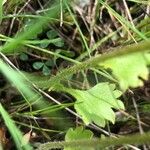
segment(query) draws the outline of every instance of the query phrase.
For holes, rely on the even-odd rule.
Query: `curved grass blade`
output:
[[[8,129],[12,136],[18,150],[32,150],[32,148],[29,144],[22,146],[21,143],[23,136],[19,129],[16,127],[13,121],[9,115],[5,110],[3,106],[2,105],[1,103],[0,105],[0,112],[2,116],[2,118],[3,118]]]

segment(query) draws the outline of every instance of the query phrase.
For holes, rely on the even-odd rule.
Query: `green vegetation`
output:
[[[75,150],[120,149],[149,149],[150,139],[150,121],[149,117],[150,113],[149,107],[150,91],[149,71],[150,59],[150,2],[137,0],[110,1],[98,0],[58,0],[48,1],[44,0],[14,1],[0,0],[0,104],[0,149],[16,149],[20,150],[37,149],[41,150],[56,149]]]

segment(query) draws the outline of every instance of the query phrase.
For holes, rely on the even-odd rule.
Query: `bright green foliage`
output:
[[[76,102],[74,106],[77,112],[82,118],[86,125],[92,122],[93,122],[103,127],[105,126],[107,120],[111,121],[113,124],[115,121],[115,114],[112,109],[112,108],[119,109],[124,109],[124,107],[123,103],[119,100],[117,98],[121,96],[122,93],[120,91],[116,90],[115,91],[115,86],[114,84],[110,84],[106,82],[102,83],[100,83],[90,89],[85,91],[73,89],[69,89],[68,92],[76,98]]]
[[[150,64],[150,54],[146,53],[133,53],[135,54],[131,54],[111,59],[108,60],[101,64],[106,68],[111,68],[114,76],[118,79],[121,89],[124,90],[128,89],[128,87],[135,87],[142,86],[143,84],[142,80],[140,78],[144,79],[144,80],[148,79],[148,74],[149,74],[148,70],[147,65]]]
[[[83,127],[78,127],[74,130],[71,128],[68,130],[65,136],[65,141],[69,141],[67,142],[71,141],[76,140],[91,139],[93,137],[93,133],[89,130],[84,130]],[[63,149],[65,150],[85,150],[85,147],[83,148],[84,147],[80,148],[77,144],[77,147],[75,148],[71,148],[67,147]],[[86,148],[86,150],[94,150],[94,148]]]

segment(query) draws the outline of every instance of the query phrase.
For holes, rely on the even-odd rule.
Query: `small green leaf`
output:
[[[58,35],[57,31],[53,30],[51,30],[47,32],[47,36],[49,39],[53,39],[57,37]]]
[[[50,69],[45,65],[44,64],[42,71],[45,76],[50,75]]]
[[[50,67],[54,66],[54,64],[53,60],[50,59],[46,61],[45,64],[45,65]]]
[[[27,54],[23,53],[21,53],[20,56],[20,60],[25,61],[27,61],[29,59]]]
[[[65,141],[69,141],[68,142],[70,141],[77,140],[83,139],[81,140],[86,139],[91,139],[93,137],[93,133],[89,130],[84,130],[83,127],[77,127],[77,128],[73,130],[71,127],[67,132],[65,136]],[[85,146],[84,148],[82,148],[78,146],[75,147],[77,148],[73,148],[65,147],[64,150],[85,150]],[[86,150],[94,150],[94,148],[87,148],[86,146]]]
[[[65,41],[61,40],[59,41],[58,41],[54,43],[53,44],[58,47],[63,47],[64,46],[64,42]]]
[[[43,67],[44,63],[42,62],[34,62],[33,64],[33,68],[37,70],[41,69]]]
[[[111,121],[113,124],[115,121],[115,114],[112,108],[119,109],[124,109],[124,105],[121,101],[117,99],[121,94],[121,91],[115,90],[115,85],[104,82],[105,83],[100,83],[88,90],[84,91],[83,90],[69,89],[66,91],[76,98],[76,102],[74,106],[77,112],[82,118],[86,125],[93,122],[103,127],[105,126],[107,120]]]
[[[47,42],[43,43],[40,43],[40,47],[43,48],[47,48],[50,43],[49,41],[49,43]]]

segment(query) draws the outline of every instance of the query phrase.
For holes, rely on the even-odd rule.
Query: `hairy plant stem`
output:
[[[116,138],[112,138],[108,137],[110,138],[100,139],[102,140],[98,139],[82,140],[78,140],[67,142],[64,141],[60,142],[61,141],[57,142],[50,142],[43,144],[40,145],[38,149],[39,150],[48,150],[56,148],[60,148],[69,147],[80,148],[82,147],[87,148],[91,147],[94,148],[98,148],[102,149],[106,147],[113,146],[128,144],[139,144],[137,145],[144,144],[150,144],[150,133],[147,133],[142,135],[138,134],[137,134],[129,136]]]
[[[145,41],[138,44],[134,44],[127,46],[119,48],[117,48],[112,50],[108,53],[101,55],[96,56],[98,57],[94,57],[83,62],[79,64],[77,64],[69,68],[63,70],[55,76],[52,77],[48,80],[50,81],[46,81],[48,86],[50,87],[44,87],[46,88],[53,87],[62,80],[67,79],[65,78],[79,71],[81,71],[85,69],[87,69],[98,66],[101,63],[107,60],[112,58],[119,57],[135,53],[140,52],[142,53],[147,51],[150,50],[150,40],[147,41]]]

